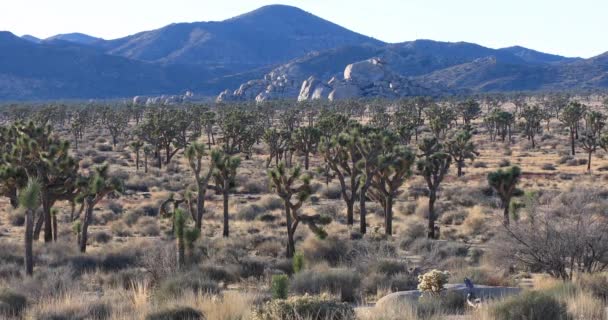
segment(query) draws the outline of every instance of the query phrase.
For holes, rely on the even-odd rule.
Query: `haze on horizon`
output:
[[[172,23],[204,21],[219,21],[251,11],[265,5],[276,4],[292,5],[357,32],[388,42],[401,42],[419,39],[430,39],[440,41],[467,41],[494,48],[518,45],[548,53],[588,58],[608,51],[608,43],[603,42],[599,33],[608,29],[608,20],[603,16],[608,10],[608,3],[595,0],[580,0],[575,2],[564,0],[515,0],[497,3],[481,0],[379,0],[375,1],[351,0],[236,0],[219,2],[211,0],[174,0],[169,2],[134,0],[127,1],[111,0],[100,1],[62,0],[45,1],[35,0],[6,0],[0,7],[0,29],[12,32],[18,35],[30,34],[40,38],[46,38],[57,34],[79,32],[106,39],[113,39],[148,30],[156,29]]]

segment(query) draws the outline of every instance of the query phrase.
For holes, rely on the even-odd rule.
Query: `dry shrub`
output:
[[[306,259],[306,261],[312,264],[323,262],[327,262],[332,266],[336,266],[348,256],[350,249],[346,241],[342,239],[332,236],[325,239],[319,239],[318,237],[311,235],[303,242],[300,249],[301,249]]]
[[[479,206],[476,206],[470,209],[469,208],[469,213],[463,222],[463,228],[467,234],[476,235],[482,233],[484,229],[485,221],[485,215],[483,212],[483,208]]]
[[[294,275],[290,283],[289,287],[292,292],[302,295],[305,294],[320,294],[324,292],[328,292],[341,297],[342,301],[354,302],[360,295],[359,290],[361,279],[359,273],[354,270],[346,269],[329,269],[319,268],[302,271]]]
[[[160,229],[158,221],[158,219],[151,217],[142,217],[138,222],[136,227],[136,231],[142,236],[155,237],[160,235]]]

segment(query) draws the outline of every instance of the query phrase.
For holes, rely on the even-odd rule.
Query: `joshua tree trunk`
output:
[[[286,200],[285,209],[286,216],[287,222],[287,226],[288,242],[286,252],[286,257],[290,259],[293,258],[295,252],[294,231],[292,225],[292,219],[290,210],[289,206]]]
[[[229,185],[228,187],[229,181],[228,183],[227,178],[224,182],[223,199],[223,237],[229,237],[229,190],[228,192]]]
[[[508,199],[506,199],[503,204],[504,208],[503,209],[503,225],[505,226],[509,226],[510,224],[509,210],[510,202],[510,198]]]
[[[177,264],[179,268],[182,268],[185,264],[185,243],[183,233],[182,235],[177,237],[176,242],[177,240]]]
[[[51,215],[51,205],[49,200],[48,195],[46,190],[44,190],[41,195],[42,201],[42,206],[44,218],[44,243],[52,242],[53,238],[52,220]]]
[[[33,275],[33,252],[32,248],[33,244],[33,228],[34,224],[33,209],[26,209],[25,224],[25,259],[26,275],[31,276]]]
[[[427,238],[432,239],[436,239],[437,235],[435,233],[435,213],[434,206],[436,199],[436,194],[434,190],[430,190],[429,201],[428,223]]]
[[[309,168],[309,153],[307,150],[305,153],[305,170],[308,170]]]
[[[57,242],[58,232],[58,226],[56,214],[52,214],[52,225],[53,241],[56,242]]]
[[[199,190],[197,196],[197,214],[195,222],[195,228],[199,230],[202,230],[202,222],[204,211],[205,200],[205,196],[204,192],[200,191],[203,190],[199,184]]]
[[[140,157],[139,151],[136,151],[136,171],[139,171]]]
[[[144,172],[147,173],[148,173],[148,154],[144,154]]]
[[[88,236],[88,227],[90,223],[92,217],[93,211],[93,206],[92,201],[87,199],[86,207],[85,212],[84,218],[82,223],[80,239],[80,252],[85,253],[86,251]]]
[[[590,172],[591,172],[591,164],[592,156],[592,152],[590,152],[589,151],[588,156],[587,171]]]
[[[392,205],[393,201],[392,196],[387,196],[386,198],[386,202],[385,207],[386,205],[385,212],[385,231],[386,235],[392,235],[393,232],[392,227],[392,219],[393,221],[392,212]]]
[[[571,128],[570,132],[571,140],[571,152],[574,157],[575,154],[575,137],[573,129]]]
[[[463,160],[458,160],[457,163],[457,176],[460,177],[462,176],[462,169],[464,162]]]

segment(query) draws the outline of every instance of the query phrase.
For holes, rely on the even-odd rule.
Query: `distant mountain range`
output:
[[[0,32],[0,100],[78,99],[127,97],[141,95],[177,94],[190,90],[199,95],[214,97],[226,89],[234,90],[251,80],[288,77],[290,85],[296,88],[302,85],[302,81],[312,76],[324,81],[341,76],[347,64],[378,57],[395,73],[425,86],[436,86],[453,90],[473,92],[528,90],[580,90],[608,88],[608,54],[589,59],[571,58],[539,52],[521,47],[493,49],[469,43],[449,43],[426,40],[389,44],[351,31],[294,7],[279,5],[272,5],[223,21],[172,24],[162,28],[112,40],[106,40],[79,33],[64,34],[42,39],[27,35],[20,38],[9,32]]]

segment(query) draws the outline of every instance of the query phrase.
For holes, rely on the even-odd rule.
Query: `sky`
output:
[[[591,57],[608,51],[605,33],[608,29],[608,19],[604,16],[608,10],[608,1],[604,0],[352,0],[289,0],[285,1],[245,0],[173,0],[169,1],[151,0],[0,0],[0,30],[10,31],[18,35],[30,34],[42,38],[62,33],[80,32],[107,39],[113,39],[179,22],[220,21],[255,9],[264,5],[275,4],[293,5],[352,30],[388,42],[401,42],[419,39],[429,39],[441,41],[467,41],[494,48],[518,45],[545,52],[568,56]]]

